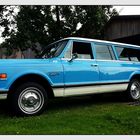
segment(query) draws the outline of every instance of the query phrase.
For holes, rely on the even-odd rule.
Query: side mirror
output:
[[[52,48],[50,51],[51,55],[52,53],[53,55],[56,50],[56,48]]]
[[[72,58],[68,61],[71,62],[75,59],[78,58],[78,54],[77,53],[73,53],[75,54],[72,54]]]

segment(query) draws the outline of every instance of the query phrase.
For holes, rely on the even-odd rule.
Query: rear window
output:
[[[138,49],[127,48],[118,46],[119,47],[115,47],[116,49],[116,50],[119,60],[126,61],[132,61],[139,62],[140,60],[140,50]]]

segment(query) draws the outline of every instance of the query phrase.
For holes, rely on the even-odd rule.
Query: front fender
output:
[[[9,89],[14,82],[19,78],[26,75],[33,74],[41,76],[46,79],[49,83],[50,85],[54,85],[53,84],[51,80],[48,75],[43,73],[43,72],[35,70],[36,71],[31,71],[27,70],[29,71],[23,71],[25,72],[18,73],[11,77],[7,82],[6,90],[7,89]]]

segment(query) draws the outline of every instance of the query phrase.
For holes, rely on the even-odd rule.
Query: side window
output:
[[[72,51],[72,47],[70,47],[65,53],[64,58],[71,58]]]
[[[70,47],[65,54],[65,56],[63,57],[67,58],[71,58],[71,55],[75,53],[77,53],[78,57],[78,59],[93,59],[92,48],[91,47],[91,43],[78,42],[74,41],[72,47],[71,45],[71,49]]]
[[[76,42],[74,40],[73,45],[73,47],[72,54],[77,53],[79,59],[93,59],[92,48],[91,47],[91,43]]]
[[[128,61],[133,61],[137,62],[140,61],[140,56],[139,53],[140,55],[140,50],[139,49],[135,49],[120,47],[115,47],[116,49],[119,60]]]
[[[115,58],[115,57],[112,47],[107,45],[97,45],[96,43],[96,59],[105,60],[114,60]]]

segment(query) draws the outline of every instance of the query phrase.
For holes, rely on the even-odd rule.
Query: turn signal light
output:
[[[0,79],[6,79],[7,78],[7,74],[3,73],[0,74]]]

